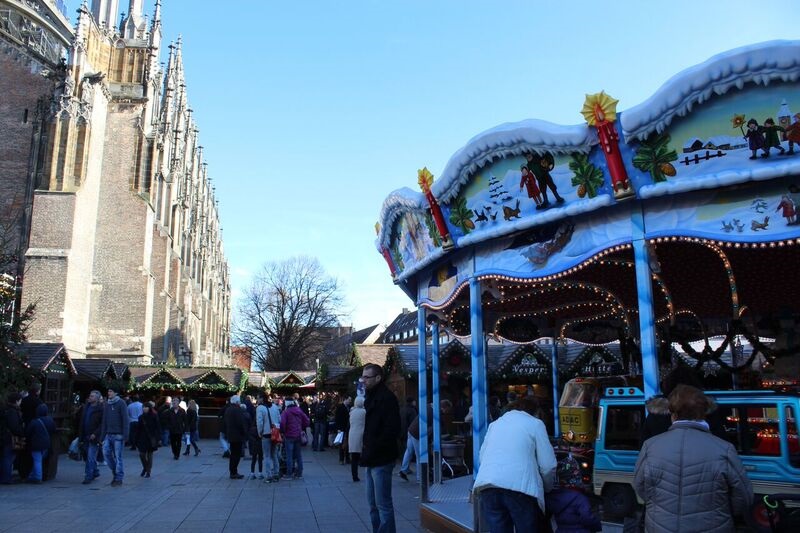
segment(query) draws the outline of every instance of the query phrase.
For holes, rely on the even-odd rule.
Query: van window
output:
[[[735,446],[740,455],[780,456],[780,435],[777,406],[773,404],[748,404],[746,405],[720,405],[718,409],[722,418],[726,439]]]
[[[620,405],[612,405],[606,407],[605,438],[605,448],[612,450],[637,450],[641,450],[642,429],[644,418],[644,407],[633,405],[624,406]]]
[[[571,381],[566,384],[559,403],[559,407],[592,407],[596,405],[598,401],[599,391],[598,385],[594,382],[586,381]]]
[[[800,468],[800,441],[798,441],[798,437],[796,420],[794,410],[791,406],[787,406],[785,412],[787,423],[787,434],[789,457],[790,464],[794,467]]]

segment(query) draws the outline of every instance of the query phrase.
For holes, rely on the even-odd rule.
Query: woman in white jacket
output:
[[[363,445],[363,437],[365,426],[365,420],[366,412],[364,408],[364,396],[357,396],[354,405],[349,414],[350,427],[348,437],[348,448],[351,458],[351,468],[352,478],[354,482],[359,481],[358,473],[359,461]]]
[[[534,398],[523,398],[508,405],[508,411],[490,425],[480,451],[480,466],[473,488],[474,492],[479,493],[481,513],[489,526],[491,533],[522,532],[536,532],[544,521],[545,502],[544,494],[553,488],[557,463],[553,448],[550,443],[544,423],[535,416],[538,411],[538,404]]]

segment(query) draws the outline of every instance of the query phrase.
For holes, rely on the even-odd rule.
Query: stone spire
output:
[[[161,24],[161,0],[156,0],[154,11],[149,33],[150,61],[148,68],[148,74],[150,79],[155,79],[159,72],[159,57],[162,37]]]
[[[162,4],[161,0],[156,0],[154,10],[154,11],[152,24],[154,28],[156,25],[161,26],[161,4]]]
[[[146,31],[146,21],[143,14],[143,0],[129,0],[129,6],[127,18],[123,20],[120,30],[125,39],[144,39]]]
[[[119,8],[118,4],[120,0],[92,0],[92,4],[91,11],[98,26],[108,28],[114,28],[116,21]]]

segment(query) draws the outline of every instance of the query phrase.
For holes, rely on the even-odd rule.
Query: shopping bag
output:
[[[79,438],[75,438],[71,443],[68,450],[68,454],[69,458],[75,461],[81,461],[81,457],[80,442]]]
[[[334,439],[334,446],[338,446],[342,445],[344,437],[344,432],[340,430],[341,431],[338,431]]]

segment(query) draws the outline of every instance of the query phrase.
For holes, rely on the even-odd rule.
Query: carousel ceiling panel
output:
[[[766,248],[726,248],[725,252],[730,261],[736,285],[740,307],[746,306],[749,311],[757,320],[767,315],[797,314],[800,310],[800,286],[797,281],[800,264],[800,246],[794,245],[772,246],[768,244]]]
[[[659,261],[659,276],[670,295],[676,309],[692,311],[701,318],[733,317],[733,308],[731,288],[725,259],[715,250],[703,244],[685,241],[656,244],[655,251]]]

